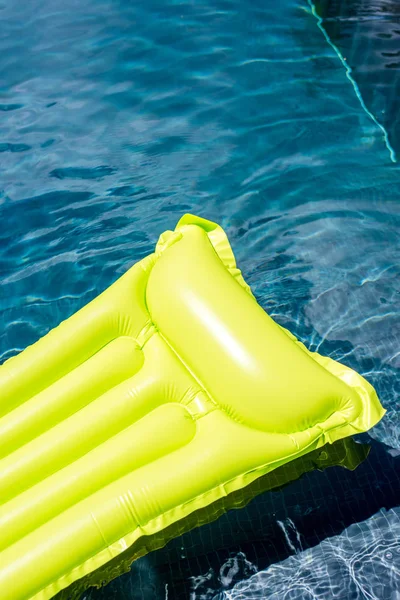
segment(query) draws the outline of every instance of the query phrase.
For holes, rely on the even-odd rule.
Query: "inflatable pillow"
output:
[[[384,414],[373,388],[360,375],[333,360],[310,352],[260,308],[236,266],[227,237],[218,225],[200,218],[185,214],[174,231],[162,234],[155,253],[140,261],[105,292],[42,339],[0,367],[0,587],[2,600],[45,600],[127,550],[139,537],[152,535],[291,460],[335,440],[370,429]]]

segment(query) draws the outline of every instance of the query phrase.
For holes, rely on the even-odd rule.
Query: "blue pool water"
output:
[[[132,571],[102,589],[87,591],[86,600],[180,599],[203,600],[266,598],[273,600],[354,599],[398,600],[400,593],[400,402],[399,398],[400,340],[400,165],[393,161],[382,130],[397,119],[396,100],[387,98],[389,86],[379,85],[380,97],[372,98],[366,51],[353,53],[355,77],[375,119],[365,110],[334,47],[330,46],[307,0],[215,0],[211,1],[113,0],[0,0],[0,362],[25,348],[97,295],[137,260],[151,252],[160,232],[174,226],[183,212],[193,212],[218,222],[226,229],[242,271],[262,306],[310,347],[360,371],[375,386],[388,413],[364,440],[372,444],[369,457],[354,473],[336,467],[323,473],[314,472],[279,492],[263,494],[244,510],[226,514],[216,523],[193,531],[133,564]],[[366,15],[361,16],[364,39],[370,35],[374,69],[385,80],[387,60],[378,61],[385,38],[365,29]],[[373,21],[384,12],[390,37],[396,28],[395,3],[374,1]],[[343,39],[356,38],[359,29],[348,26]],[[379,116],[380,107],[390,106],[392,118]],[[357,23],[357,1],[348,19]]]
[[[400,92],[400,3],[395,1],[371,0],[364,2],[357,0],[348,1],[338,0],[319,0],[314,7],[330,40],[339,51],[344,60],[351,69],[352,78],[361,91],[362,101],[378,123],[384,126],[388,144],[398,156],[400,150],[400,116],[398,108],[398,99]]]

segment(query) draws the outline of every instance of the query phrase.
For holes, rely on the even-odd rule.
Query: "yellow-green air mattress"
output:
[[[371,385],[354,371],[330,359],[308,351],[294,336],[274,322],[259,306],[236,266],[227,237],[217,224],[186,214],[174,229],[161,235],[155,252],[135,265],[105,292],[35,344],[0,367],[0,580],[1,600],[45,600],[120,555],[142,536],[153,535],[282,465],[329,442],[369,429],[385,414]]]

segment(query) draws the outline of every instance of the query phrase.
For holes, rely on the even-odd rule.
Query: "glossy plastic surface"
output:
[[[354,371],[330,359],[311,353],[261,309],[241,276],[224,231],[214,223],[186,214],[173,232],[163,233],[153,254],[138,263],[103,294],[35,344],[0,367],[0,581],[2,600],[44,600],[121,554],[142,535],[152,535],[302,454],[344,437],[370,428],[385,414],[372,387]]]

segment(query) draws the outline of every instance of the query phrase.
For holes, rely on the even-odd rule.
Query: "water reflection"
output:
[[[400,508],[395,508],[388,511],[382,510],[366,521],[352,524],[342,535],[324,540],[320,545],[292,556],[280,563],[272,565],[268,569],[253,575],[248,579],[237,584],[232,590],[211,596],[209,600],[254,600],[259,598],[263,600],[313,600],[327,597],[340,599],[369,600],[398,600],[400,592]]]

